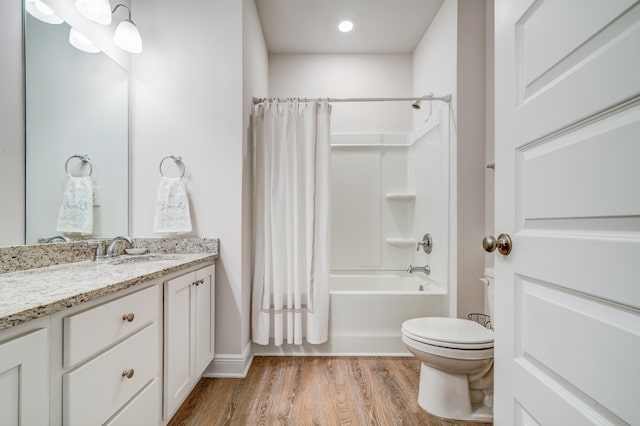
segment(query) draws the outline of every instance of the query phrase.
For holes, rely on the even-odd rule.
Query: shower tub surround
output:
[[[218,257],[218,239],[193,239],[163,238],[159,239],[134,239],[134,246],[147,248],[153,254],[137,256],[124,255],[114,259],[98,262],[93,262],[96,240],[90,241],[10,247],[0,248],[0,331],[40,317],[102,297],[202,263],[210,262]]]

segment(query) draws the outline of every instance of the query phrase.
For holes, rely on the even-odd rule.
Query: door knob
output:
[[[508,234],[500,234],[497,239],[491,235],[486,235],[483,239],[482,243],[483,247],[486,252],[493,252],[497,248],[499,253],[503,255],[509,255],[512,249],[512,240]]]

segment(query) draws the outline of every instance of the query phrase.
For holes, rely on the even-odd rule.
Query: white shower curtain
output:
[[[271,336],[275,345],[290,344],[301,344],[304,336],[309,343],[318,344],[327,341],[328,335],[329,294],[328,288],[329,272],[328,242],[329,234],[330,149],[330,105],[326,102],[306,102],[291,100],[285,103],[272,100],[255,106],[253,112],[254,180],[254,267],[252,311],[252,338],[255,343],[267,345]]]

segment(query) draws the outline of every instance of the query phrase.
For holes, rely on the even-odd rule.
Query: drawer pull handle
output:
[[[122,372],[122,377],[125,377],[129,379],[133,377],[134,375],[134,369],[132,368],[133,369],[129,369]]]
[[[132,322],[134,319],[134,313],[128,313],[130,314],[123,315],[122,320],[125,321]]]

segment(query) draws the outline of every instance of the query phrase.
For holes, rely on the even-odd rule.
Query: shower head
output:
[[[416,110],[418,110],[422,107],[420,105],[421,101],[422,100],[418,99],[412,104],[412,108]]]

